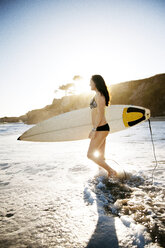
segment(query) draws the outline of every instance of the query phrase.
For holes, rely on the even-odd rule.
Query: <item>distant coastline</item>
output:
[[[120,83],[115,85],[110,86],[111,104],[125,104],[141,106],[151,109],[151,116],[153,121],[160,120],[165,121],[165,73],[162,74],[159,74],[148,78]],[[73,95],[65,96],[60,99],[53,99],[52,104],[48,105],[43,108],[34,110],[28,112],[24,115],[17,117],[6,117],[0,118],[0,123],[23,122],[27,124],[35,124],[39,122],[60,114],[77,109],[88,107],[93,94],[90,92],[89,94],[85,94]]]
[[[151,121],[165,121],[165,116],[159,116],[157,117],[151,117],[151,119],[150,117]]]

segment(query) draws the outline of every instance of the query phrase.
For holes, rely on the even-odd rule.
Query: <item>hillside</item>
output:
[[[141,106],[151,109],[151,117],[161,116],[165,116],[165,74],[159,74],[148,78],[144,79],[125,82],[110,86],[111,98],[111,104],[127,104]],[[52,104],[48,105],[43,108],[30,111],[24,115],[19,117],[8,117],[0,118],[0,122],[15,122],[22,121],[28,124],[35,124],[39,122],[59,114],[67,112],[73,110],[88,107],[93,94],[90,92],[87,96],[86,94],[65,96],[60,99],[54,99]]]
[[[121,83],[117,85],[113,85],[111,88],[112,102],[112,104],[131,104],[145,107],[150,109],[152,117],[159,116],[165,116],[165,74],[160,74],[149,78],[138,80]]]

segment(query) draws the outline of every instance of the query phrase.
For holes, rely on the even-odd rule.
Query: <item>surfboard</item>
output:
[[[78,140],[87,139],[90,131],[92,129],[91,110],[90,108],[83,108],[81,109],[75,110],[58,115],[51,118],[47,120],[41,122],[31,128],[27,131],[22,134],[18,139],[19,140],[27,141],[46,142],[50,142],[71,141]],[[105,113],[106,119],[110,127],[110,133],[121,131],[134,126],[150,118],[150,110],[139,106],[127,105],[110,105],[105,109]]]

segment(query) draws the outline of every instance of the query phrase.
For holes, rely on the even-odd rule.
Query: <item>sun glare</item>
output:
[[[75,94],[79,94],[83,93],[90,92],[89,80],[87,80],[83,78],[82,78],[78,80],[77,80],[73,83],[75,83]]]
[[[94,154],[95,157],[99,157],[100,155],[101,154],[97,151],[95,151]]]

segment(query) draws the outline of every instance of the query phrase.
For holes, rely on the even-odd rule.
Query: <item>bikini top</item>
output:
[[[91,108],[96,108],[97,106],[97,102],[96,104],[95,98],[93,98],[90,103],[90,108],[93,109]]]

